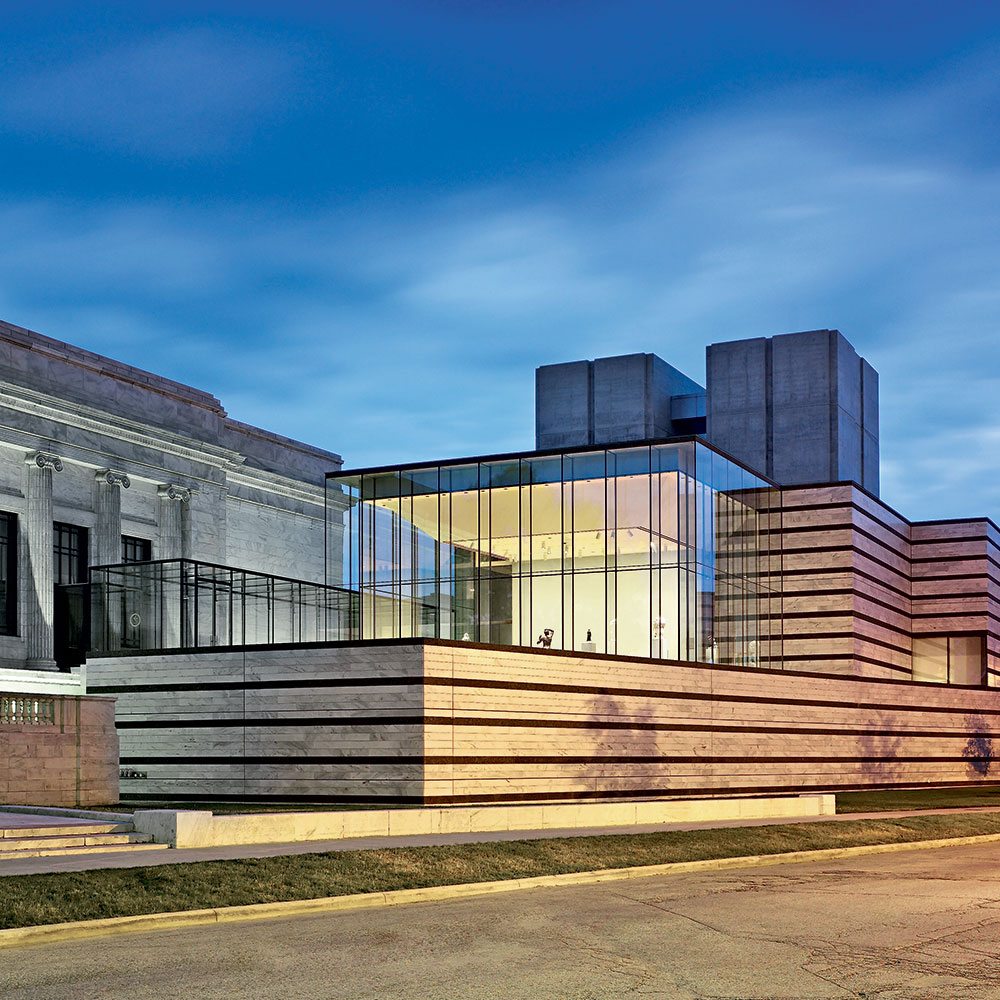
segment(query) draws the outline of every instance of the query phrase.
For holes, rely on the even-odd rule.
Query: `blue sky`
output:
[[[531,447],[533,370],[539,363],[651,350],[702,380],[706,342],[824,327],[838,327],[881,372],[883,497],[911,518],[1000,513],[1000,8],[994,3],[724,3],[460,2],[5,4],[0,31],[0,317],[215,392],[234,416],[340,452],[352,466]]]

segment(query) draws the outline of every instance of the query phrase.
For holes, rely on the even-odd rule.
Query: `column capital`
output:
[[[101,469],[96,472],[96,479],[98,483],[104,483],[110,486],[118,486],[127,489],[131,486],[130,478],[126,473],[109,469]]]
[[[191,495],[191,490],[187,488],[174,484],[168,484],[158,486],[158,494],[160,499],[169,500],[174,500],[182,502],[186,502],[190,501]]]
[[[50,468],[57,472],[61,472],[63,468],[62,460],[55,454],[42,451],[32,451],[27,454],[25,460],[26,464],[30,465],[34,465],[41,469]]]

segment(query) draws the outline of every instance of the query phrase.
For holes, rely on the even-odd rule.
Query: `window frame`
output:
[[[78,525],[67,522],[53,521],[53,583],[58,586],[67,584],[84,583],[88,582],[89,557],[89,530],[86,526]],[[74,555],[71,551],[67,553],[60,548],[60,536],[63,532],[76,534],[78,541],[76,548],[75,556],[78,579],[60,580],[60,567],[61,557],[65,554]]]
[[[965,687],[988,687],[989,672],[988,667],[988,636],[986,632],[935,633],[912,636],[911,653],[911,677],[916,683],[947,685]],[[978,638],[980,645],[980,669],[979,680],[973,684],[960,684],[952,679],[952,640],[966,638]],[[919,678],[914,676],[914,661],[916,657],[916,651],[913,647],[922,640],[934,640],[945,641],[945,680]]]
[[[147,562],[152,560],[152,540],[138,536],[127,535],[123,534],[121,538],[122,551],[121,552],[121,560],[122,564],[133,564],[141,562]],[[141,548],[142,554],[142,558],[133,558],[129,556],[129,548]]]
[[[6,592],[1,605],[3,609],[5,621],[0,621],[0,635],[18,636],[19,584],[19,517],[15,512],[0,511],[0,521],[6,525],[6,538],[0,538],[0,548],[6,545],[6,553],[0,552],[0,560],[6,573]]]

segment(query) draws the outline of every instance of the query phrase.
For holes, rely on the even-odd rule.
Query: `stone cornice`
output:
[[[230,465],[241,466],[243,456],[231,449],[184,437],[115,415],[102,413],[84,405],[73,411],[64,409],[65,402],[22,387],[0,382],[0,405],[34,416],[54,421],[76,429],[120,439],[128,443],[164,452],[186,460],[224,467]],[[14,432],[20,428],[10,427]]]
[[[134,385],[138,388],[177,400],[186,405],[198,407],[225,417],[226,412],[217,398],[208,392],[50,337],[5,321],[0,321],[0,339],[7,341],[17,349],[24,351],[29,358],[34,355],[44,357],[85,370],[96,376]]]
[[[60,401],[25,388],[0,381],[0,405],[45,420],[50,420],[87,433],[100,435],[170,455],[183,461],[200,463],[216,468],[225,473],[227,481],[239,486],[270,491],[276,495],[311,503],[323,503],[324,490],[321,484],[314,486],[301,480],[246,465],[242,454],[220,446],[195,442],[168,431],[150,433],[150,427],[113,415],[105,416],[84,406],[71,412],[58,405]],[[132,470],[132,475],[155,483],[157,467],[144,463],[149,474],[140,474],[137,468]],[[23,428],[0,422],[0,431],[7,430],[15,434],[28,435]],[[107,453],[81,445],[73,445],[73,449],[86,450],[103,457]],[[67,458],[71,463],[100,468],[106,467],[100,462],[88,463]]]
[[[323,486],[311,486],[301,481],[281,476],[261,470],[251,470],[244,465],[241,469],[227,472],[227,483],[232,486],[237,486],[271,493],[291,499],[297,499],[305,502],[323,504],[325,492]]]

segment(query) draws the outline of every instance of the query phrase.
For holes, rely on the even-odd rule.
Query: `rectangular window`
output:
[[[53,524],[54,546],[54,562],[53,571],[55,584],[69,584],[86,582],[88,562],[88,534],[86,528],[59,522]]]
[[[18,522],[16,514],[0,512],[0,634],[13,635],[17,632],[18,579],[17,575],[18,535]]]
[[[128,564],[151,561],[152,557],[152,546],[150,540],[136,537],[122,535],[122,563]]]
[[[912,678],[916,681],[935,683],[948,683],[960,685],[981,685],[985,683],[985,641],[981,635],[961,636],[926,636],[913,639],[912,652]]]

